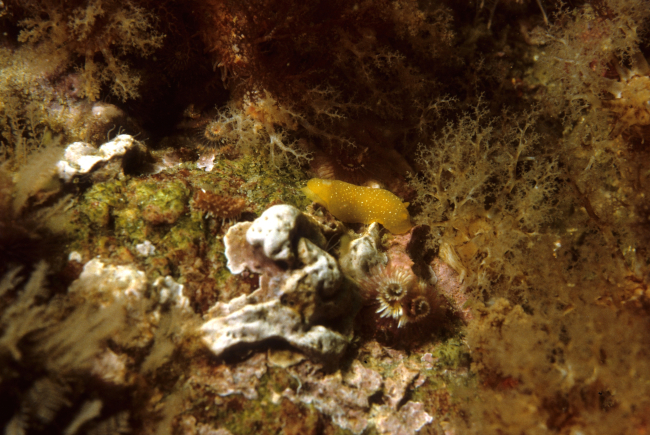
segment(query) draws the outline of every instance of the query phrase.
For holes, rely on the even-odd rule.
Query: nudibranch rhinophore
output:
[[[386,229],[395,234],[405,233],[413,226],[407,209],[408,203],[403,203],[400,198],[389,191],[382,189],[359,186],[335,180],[311,179],[302,191],[311,200],[325,206],[333,216],[344,222],[369,224],[375,222],[381,223]]]

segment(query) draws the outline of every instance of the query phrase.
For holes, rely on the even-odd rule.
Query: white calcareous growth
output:
[[[260,247],[266,257],[274,261],[294,262],[295,252],[294,246],[296,237],[311,239],[321,246],[325,243],[324,237],[313,223],[298,209],[289,205],[276,205],[264,211],[260,217],[254,221],[246,233],[246,240],[252,247]]]
[[[78,279],[73,282],[69,289],[69,293],[75,293],[87,295],[95,295],[104,300],[109,300],[127,298],[140,299],[147,288],[147,281],[144,272],[138,270],[133,266],[116,266],[104,264],[100,259],[93,259],[85,264],[83,270]]]
[[[92,170],[94,166],[101,162],[106,162],[114,158],[122,156],[137,143],[131,135],[122,134],[97,148],[85,142],[74,142],[66,147],[63,158],[56,164],[58,172],[60,178],[67,182],[71,181],[74,176],[88,173]]]
[[[236,274],[247,270],[260,274],[260,288],[251,294],[238,297],[227,303],[219,302],[207,313],[208,320],[202,327],[204,341],[216,356],[242,345],[256,345],[269,340],[282,340],[312,357],[335,360],[342,354],[350,340],[351,320],[359,307],[359,298],[355,288],[344,279],[335,258],[322,249],[325,241],[316,224],[294,207],[285,205],[270,207],[254,222],[244,222],[231,227],[224,239],[229,270]],[[337,323],[337,331],[327,325]]]
[[[156,249],[154,245],[148,240],[146,240],[142,243],[138,244],[136,244],[135,249],[138,254],[142,256],[147,257],[152,255],[155,254]]]

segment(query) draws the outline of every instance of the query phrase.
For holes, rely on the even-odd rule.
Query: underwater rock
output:
[[[351,372],[343,376],[340,371],[330,375],[323,376],[313,370],[309,370],[312,366],[306,365],[291,370],[293,376],[301,381],[301,388],[295,391],[288,388],[281,394],[292,401],[312,405],[321,412],[331,417],[333,422],[338,426],[357,434],[362,433],[370,423],[370,406],[369,398],[379,391],[382,386],[382,379],[379,373],[371,369],[366,368],[358,361],[354,361],[351,368]]]
[[[207,320],[202,329],[205,334],[203,340],[217,356],[232,348],[256,344],[273,339],[283,340],[311,357],[327,359],[331,362],[338,359],[348,344],[351,322],[359,307],[359,297],[355,287],[343,276],[335,259],[313,242],[324,243],[324,238],[308,217],[292,206],[281,205],[272,207],[252,223],[248,222],[240,223],[230,228],[224,239],[229,270],[233,273],[240,273],[247,269],[252,272],[261,274],[260,288],[251,294],[238,297],[227,303],[219,302],[206,314]]]
[[[207,172],[211,172],[214,167],[215,163],[214,163],[216,156],[216,151],[210,149],[210,151],[201,155],[198,160],[196,164],[199,169],[202,169]]]
[[[459,275],[452,267],[436,257],[430,264],[431,269],[437,280],[437,288],[447,299],[454,309],[457,314],[463,321],[466,324],[473,320],[473,313],[468,303],[470,299],[466,285],[461,280]]]
[[[385,379],[385,393],[388,398],[388,403],[392,408],[397,409],[399,404],[403,399],[407,390],[419,374],[419,370],[410,369],[401,361],[399,365],[396,369],[394,369],[391,375]]]
[[[290,350],[280,349],[269,349],[268,356],[268,364],[272,367],[287,368],[297,364],[305,360],[304,355]]]
[[[252,224],[251,222],[241,222],[231,227],[228,231],[224,239],[225,251],[225,255],[227,259],[227,268],[234,274],[239,274],[248,269],[252,272],[257,273],[261,273],[265,270],[267,275],[270,274],[274,275],[280,272],[280,268],[271,260],[266,257],[264,253],[248,244],[246,240],[246,235],[248,230]],[[262,288],[263,281],[260,284]]]
[[[135,120],[127,115],[124,111],[115,105],[103,102],[93,102],[89,110],[81,110],[82,116],[80,120],[84,123],[85,137],[90,143],[101,143],[101,141],[106,140],[108,135],[113,131],[127,132],[134,136],[144,133]],[[86,101],[82,103],[88,104]]]
[[[124,132],[137,136],[144,133],[137,121],[116,105],[100,101],[92,102],[86,99],[74,101],[79,96],[74,94],[70,100],[64,96],[65,102],[57,101],[51,103],[46,106],[48,113],[60,123],[68,135],[93,145],[103,143],[112,132]],[[79,76],[71,78],[79,86]]]
[[[267,356],[263,353],[257,353],[246,360],[233,365],[227,364],[221,364],[216,367],[209,365],[199,367],[190,379],[190,383],[197,386],[202,385],[209,386],[209,389],[221,397],[225,397],[233,395],[240,395],[249,400],[254,400],[259,398],[259,394],[257,390],[260,384],[260,380],[267,372]]]
[[[408,402],[396,412],[386,405],[382,405],[377,407],[378,412],[375,418],[375,426],[380,434],[403,435],[412,435],[434,420],[432,416],[425,412],[423,404],[418,402]]]
[[[98,148],[84,142],[75,142],[68,145],[64,153],[64,158],[57,163],[57,167],[59,175],[65,182],[71,181],[75,176],[89,173],[99,162],[107,162],[117,157],[124,156],[126,152],[134,147],[137,143],[133,137],[129,135],[119,135],[111,141],[104,144]]]
[[[386,247],[387,251],[386,252],[390,266],[395,269],[411,270],[414,265],[414,261],[409,254],[409,245],[410,245],[415,233],[412,231],[405,234],[395,235],[390,238]]]
[[[151,343],[162,317],[171,312],[178,318],[178,323],[167,329],[166,336],[159,336],[149,355],[150,362],[145,361],[144,365],[149,366],[167,357],[164,351],[168,349],[162,343],[168,339],[177,344],[185,332],[184,327],[194,328],[191,311],[188,298],[183,295],[183,285],[176,283],[171,277],[159,278],[150,287],[145,273],[139,270],[133,265],[110,265],[98,257],[87,262],[78,278],[69,286],[68,293],[79,301],[79,308],[75,315],[82,319],[93,317],[88,328],[92,328],[98,342],[108,339],[120,346],[130,348],[136,347],[141,348]],[[108,377],[120,377],[111,373],[119,373],[119,368],[115,368],[114,359],[110,358],[100,363],[95,361],[94,367],[109,365]],[[83,345],[92,350],[92,334],[88,334]],[[95,326],[92,322],[100,323]]]
[[[75,351],[84,352],[91,352],[94,344],[99,349],[103,348],[98,343],[109,337],[117,345],[127,347],[143,347],[150,343],[160,315],[154,312],[148,312],[145,308],[148,304],[147,291],[148,287],[146,274],[132,265],[113,265],[105,263],[99,257],[85,263],[81,275],[68,287],[68,294],[79,301],[79,308],[59,325],[60,340],[66,340],[77,331],[68,328],[74,328],[73,322],[88,322],[87,328],[93,332],[85,335],[83,344]],[[67,352],[73,354],[72,350]]]
[[[92,364],[90,372],[92,374],[106,383],[114,385],[127,385],[127,373],[128,375],[127,363],[129,363],[128,357],[124,354],[118,354],[109,349],[107,349],[95,358]]]
[[[358,360],[354,360],[347,372],[338,371],[332,374],[324,374],[320,366],[306,361],[287,369],[291,377],[299,381],[298,389],[287,388],[281,392],[281,396],[293,402],[311,406],[331,418],[334,424],[355,434],[360,434],[373,425],[379,433],[390,434],[412,435],[433,421],[433,417],[424,411],[424,405],[418,402],[404,401],[408,389],[419,374],[419,370],[409,367],[403,362],[390,372],[381,373],[375,369],[366,367]],[[391,357],[388,366],[394,366],[396,359]],[[387,403],[380,405],[376,402]]]

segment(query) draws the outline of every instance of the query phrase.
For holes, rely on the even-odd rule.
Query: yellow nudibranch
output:
[[[406,233],[413,226],[407,209],[408,203],[403,203],[400,198],[389,191],[382,189],[359,186],[335,180],[311,179],[302,191],[311,200],[325,206],[333,216],[344,222],[351,223],[362,223],[366,224],[378,222],[394,234]]]

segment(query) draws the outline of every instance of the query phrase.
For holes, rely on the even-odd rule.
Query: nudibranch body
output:
[[[325,206],[333,216],[344,222],[369,224],[375,222],[381,223],[385,228],[395,234],[405,233],[413,226],[407,209],[408,203],[403,203],[400,198],[389,191],[382,189],[359,186],[335,180],[311,179],[303,190],[306,196],[313,201]]]

